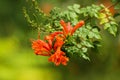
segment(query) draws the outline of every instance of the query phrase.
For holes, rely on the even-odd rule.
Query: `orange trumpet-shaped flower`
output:
[[[67,63],[69,60],[69,58],[65,56],[65,53],[59,49],[61,48],[59,47],[58,47],[55,53],[49,57],[51,58],[47,59],[51,62],[52,62],[57,66],[61,64],[66,65],[67,65]]]
[[[63,34],[63,32],[59,31],[52,33],[44,38],[46,39],[44,40],[47,40],[49,45],[52,47],[52,43],[55,38],[55,36],[60,35],[58,34]]]
[[[76,30],[84,25],[84,21],[81,21],[78,23],[73,27],[69,24],[71,23],[69,22],[66,24],[63,19],[62,21],[61,19],[60,24],[62,25],[63,29],[63,34],[66,36],[70,34],[70,35],[74,35],[73,34]]]
[[[51,47],[45,42],[39,39],[38,40],[32,41],[32,49],[34,50],[35,54],[45,56],[50,56],[51,55],[50,50],[51,52]]]
[[[45,40],[49,40],[53,41],[53,40],[55,37],[56,36],[60,34],[64,34],[63,33],[62,31],[58,31],[54,32],[49,35],[45,37]]]
[[[64,37],[60,36],[56,36],[56,39],[54,45],[54,49],[55,51],[58,47],[62,47],[62,46],[64,43]]]
[[[84,21],[81,21],[77,23],[73,28],[71,32],[71,35],[79,28],[83,26],[84,25]]]
[[[63,21],[65,20],[61,20],[60,23],[61,24],[63,28],[63,32],[66,37],[69,33],[70,33],[73,28],[73,26],[72,28],[69,21],[67,24]]]

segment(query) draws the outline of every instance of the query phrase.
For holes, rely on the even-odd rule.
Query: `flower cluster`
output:
[[[62,27],[62,31],[58,31],[54,32],[49,35],[45,36],[44,40],[39,39],[37,40],[33,40],[32,43],[32,49],[33,49],[35,54],[45,56],[49,56],[49,59],[47,59],[51,62],[52,62],[57,66],[61,64],[66,65],[67,65],[67,63],[69,60],[69,58],[67,57],[65,52],[61,50],[61,49],[63,45],[64,43],[65,45],[65,40],[68,38],[65,38],[69,35],[70,36],[74,35],[73,34],[76,30],[84,25],[84,21],[81,21],[77,23],[73,28],[70,23],[71,22],[65,23],[64,20],[61,20],[60,23]]]

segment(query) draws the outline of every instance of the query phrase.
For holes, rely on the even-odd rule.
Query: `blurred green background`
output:
[[[102,35],[103,39],[102,44],[103,45],[100,49],[99,53],[95,51],[91,53],[90,54],[91,61],[89,61],[81,59],[77,59],[73,57],[67,66],[59,66],[57,67],[53,64],[48,62],[48,57],[38,56],[36,56],[31,48],[31,44],[30,39],[33,38],[37,38],[37,30],[32,29],[27,23],[24,17],[22,9],[26,4],[25,0],[0,0],[0,80],[120,80],[120,33],[119,35],[120,30],[118,27],[118,32],[116,37],[114,37],[106,32],[103,32]],[[60,7],[65,7],[72,4],[76,3],[80,4],[84,6],[90,5],[94,3],[97,3],[98,0],[48,0],[39,0],[41,9],[46,13],[55,6]],[[116,17],[116,21],[120,24],[120,17]]]

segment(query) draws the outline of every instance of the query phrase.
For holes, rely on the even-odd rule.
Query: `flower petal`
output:
[[[83,26],[84,25],[84,21],[80,21],[80,22],[76,24],[73,28],[71,32],[71,35],[79,28]]]
[[[69,33],[67,32],[69,32],[66,24],[63,19],[62,21],[61,19],[60,24],[62,25],[63,29],[64,36],[65,35]]]
[[[56,40],[54,44],[54,49],[55,51],[58,47],[62,47],[62,46],[64,43],[64,37],[60,36],[56,36]]]
[[[39,40],[36,40],[32,41],[32,49],[34,50],[35,54],[40,55],[45,55],[43,56],[49,55],[50,57],[50,50],[51,50],[49,46],[46,42],[43,41],[38,39]]]
[[[64,65],[68,64],[67,63],[68,60],[69,62],[69,58],[65,56],[65,53],[59,49],[61,48],[59,47],[58,47],[55,53],[49,57],[51,58],[47,59],[51,62],[52,62],[57,66],[61,64],[62,63]]]

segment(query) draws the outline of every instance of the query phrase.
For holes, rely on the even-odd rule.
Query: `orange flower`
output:
[[[60,36],[56,36],[56,39],[54,45],[54,50],[56,50],[59,46],[61,48],[64,43],[64,37]]]
[[[56,66],[61,65],[59,64],[67,65],[67,61],[69,61],[69,58],[65,56],[65,53],[59,49],[61,48],[59,47],[58,47],[55,53],[49,57],[51,58],[47,59],[51,62],[53,62]]]
[[[72,28],[69,21],[67,24],[63,21],[65,20],[61,20],[60,23],[61,24],[63,28],[63,32],[66,37],[69,33],[70,33],[73,28],[73,26]]]
[[[84,25],[84,21],[81,21],[78,23],[73,27],[69,24],[71,23],[69,22],[66,24],[63,19],[62,21],[61,19],[60,24],[61,24],[63,28],[63,32],[65,36],[70,35],[68,34],[72,35],[73,35],[73,34],[76,30]]]
[[[44,40],[47,40],[49,45],[52,47],[52,43],[55,37],[56,36],[60,34],[63,34],[63,32],[59,31],[52,33],[44,38],[46,39]]]
[[[46,56],[50,56],[52,54],[50,53],[51,49],[50,46],[45,42],[39,39],[38,40],[32,41],[32,49],[34,50],[35,54],[40,55]]]
[[[71,32],[71,35],[73,35],[73,34],[76,30],[84,25],[84,21],[81,21],[77,23],[73,28]]]

